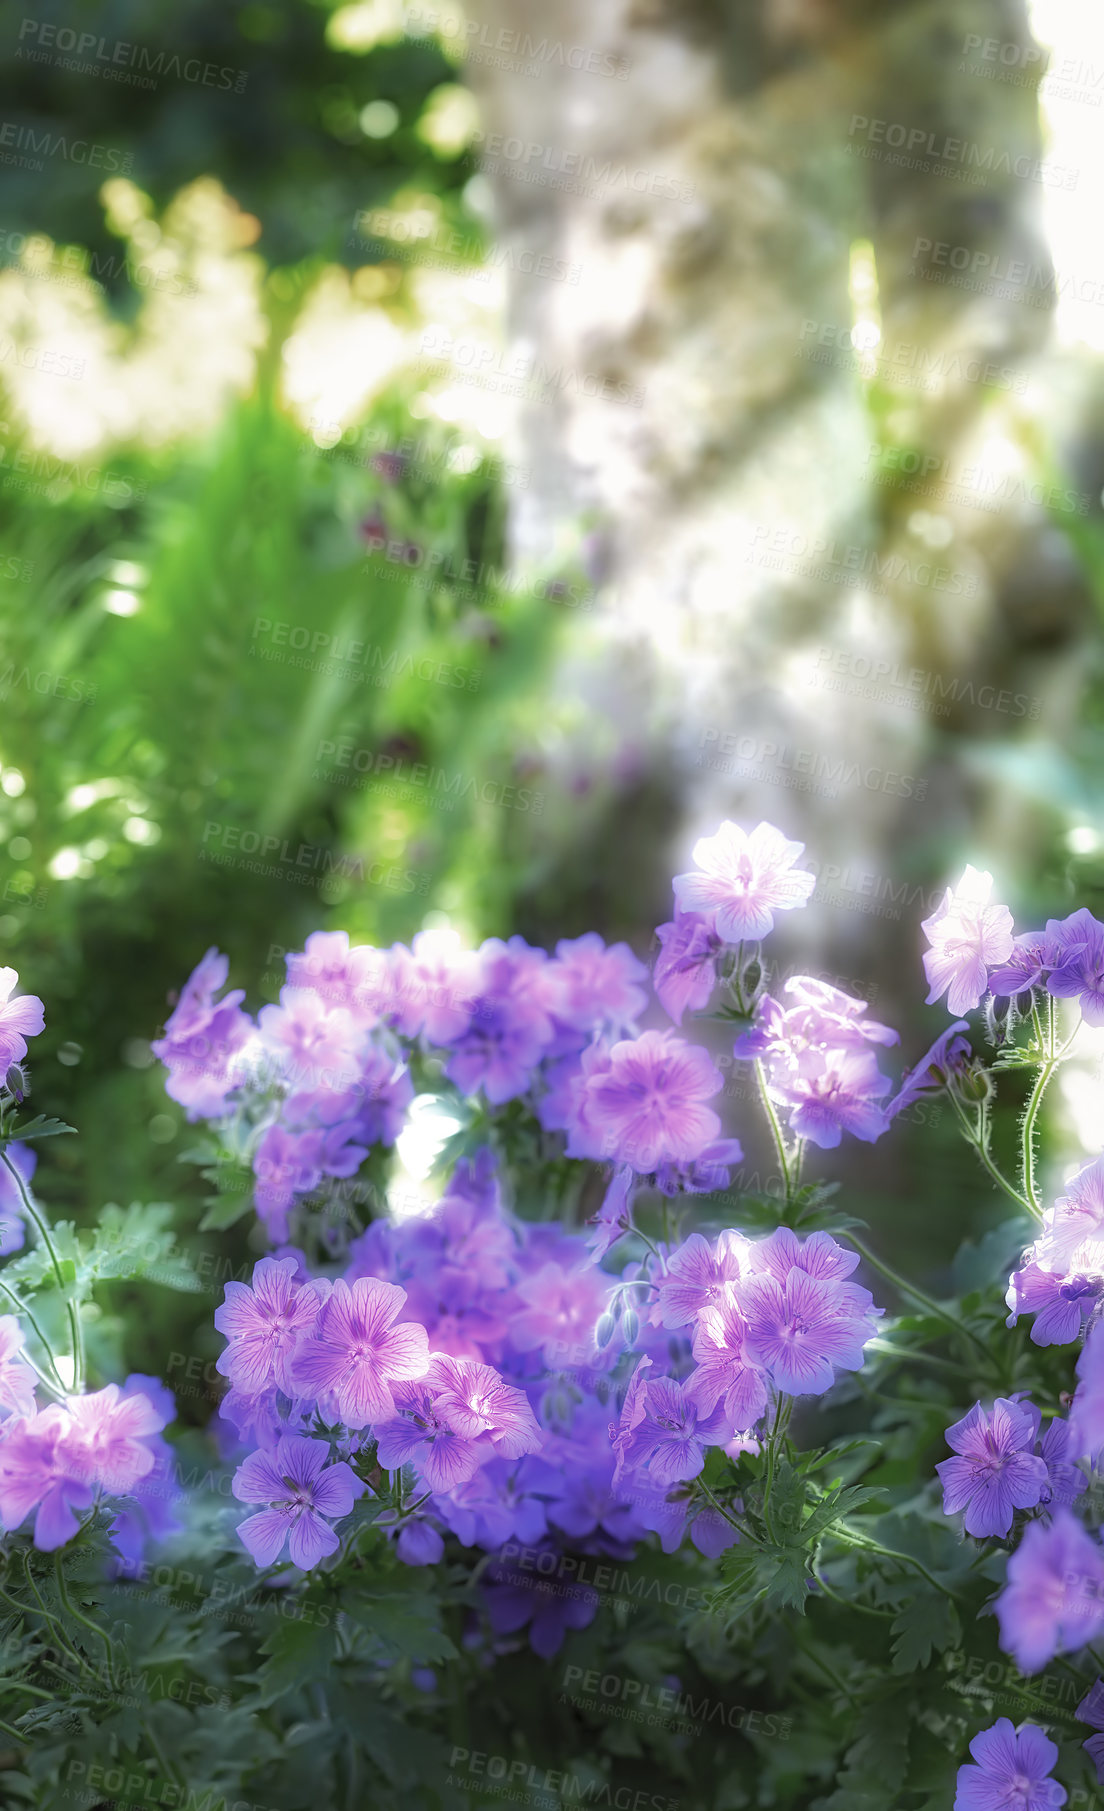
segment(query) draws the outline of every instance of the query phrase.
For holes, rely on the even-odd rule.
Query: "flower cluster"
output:
[[[149,1489],[155,1470],[167,1460],[170,1448],[159,1436],[175,1414],[172,1396],[156,1378],[135,1374],[92,1393],[66,1392],[58,1362],[47,1349],[36,1362],[28,1351],[24,1329],[16,1314],[0,1315],[0,1528],[13,1533],[33,1515],[33,1543],[43,1551],[55,1550],[77,1534],[81,1514],[103,1497],[121,1501],[110,1533],[117,1550],[125,1553],[141,1535],[142,1524],[168,1526],[171,1519]],[[34,996],[11,997],[19,977],[9,968],[0,971],[0,1105],[21,1101],[26,1088],[22,1068],[28,1053],[27,1039],[44,1031],[43,1002]],[[0,1256],[11,1256],[26,1244],[28,1214],[44,1232],[28,1188],[37,1164],[32,1147],[6,1138],[0,1146]],[[6,1287],[6,1297],[18,1303],[19,1297]]]

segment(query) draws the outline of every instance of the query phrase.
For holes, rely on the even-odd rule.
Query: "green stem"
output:
[[[819,1566],[819,1555],[810,1555],[809,1563],[812,1573],[824,1594],[847,1609],[857,1611],[881,1618],[892,1619],[897,1615],[896,1611],[883,1609],[868,1605],[856,1600],[849,1600],[840,1596],[825,1580]]]
[[[786,1147],[779,1122],[769,1095],[765,1072],[762,1062],[756,1058],[754,1065],[755,1073],[764,1110],[770,1126],[777,1153],[788,1206],[792,1196],[792,1187]]]
[[[1057,1066],[1059,1059],[1055,1051],[1055,1006],[1053,998],[1048,997],[1046,1048],[1048,1054],[1040,1069],[1026,1109],[1022,1130],[1022,1164],[1024,1193],[1031,1205],[1032,1210],[1041,1220],[1042,1211],[1037,1194],[1035,1180],[1035,1155],[1034,1135],[1035,1123],[1045,1090]]]
[[[108,1677],[113,1688],[115,1687],[114,1666],[114,1651],[110,1638],[104,1629],[81,1611],[71,1602],[64,1579],[62,1557],[60,1550],[55,1553],[55,1569],[58,1592],[63,1604],[71,1617],[91,1631],[103,1644],[106,1652]]]
[[[32,1310],[15,1291],[0,1279],[0,1288],[27,1321],[43,1346],[55,1375],[56,1382],[51,1382],[42,1369],[25,1349],[21,1355],[36,1373],[42,1383],[52,1394],[65,1396],[66,1387],[57,1367],[53,1352]]]
[[[803,1647],[801,1651],[805,1657],[813,1661],[855,1710],[859,1710],[859,1705],[850,1690],[827,1663],[810,1648]]]
[[[703,1478],[699,1476],[696,1482],[702,1492],[716,1511],[736,1529],[739,1534],[753,1544],[757,1544],[750,1530],[718,1500]]]
[[[830,1530],[831,1537],[843,1540],[845,1544],[914,1566],[921,1575],[936,1589],[952,1601],[956,1601],[956,1595],[949,1587],[942,1583],[914,1556],[885,1547],[865,1536],[859,1536],[839,1521]]]
[[[58,1254],[47,1223],[33,1202],[26,1188],[22,1177],[4,1149],[0,1147],[0,1160],[16,1184],[24,1210],[35,1227],[48,1252],[59,1290],[65,1295],[66,1284]],[[80,1393],[84,1372],[84,1345],[79,1310],[71,1297],[65,1296],[72,1337],[74,1374],[71,1386],[72,1393]]]
[[[948,1097],[963,1129],[967,1140],[987,1172],[1005,1194],[1021,1208],[1041,1221],[1042,1215],[1032,1202],[1007,1179],[993,1160],[985,1144],[958,1101],[952,1093],[948,1092]]]
[[[877,1270],[903,1295],[911,1296],[931,1314],[942,1321],[957,1334],[964,1334],[980,1351],[988,1363],[992,1360],[989,1350],[973,1331],[956,1320],[931,1297],[915,1285],[909,1282],[878,1258],[852,1230],[848,1229],[841,1235],[849,1240],[872,1267]]]

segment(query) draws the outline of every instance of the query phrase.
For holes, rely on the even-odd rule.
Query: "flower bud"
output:
[[[597,1323],[595,1334],[596,1344],[600,1350],[608,1346],[614,1334],[616,1322],[613,1314],[607,1311],[602,1314]]]
[[[635,1309],[629,1305],[625,1311],[622,1320],[622,1335],[627,1347],[634,1347],[639,1331],[639,1317]]]

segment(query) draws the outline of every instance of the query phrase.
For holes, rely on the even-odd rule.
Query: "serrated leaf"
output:
[[[236,1224],[253,1206],[251,1195],[247,1191],[237,1195],[219,1196],[210,1198],[211,1202],[199,1224],[199,1231],[216,1230],[225,1230]]]
[[[8,1136],[12,1141],[25,1142],[66,1134],[75,1134],[77,1129],[58,1119],[40,1115],[22,1125],[15,1124],[10,1127]]]
[[[874,1488],[859,1486],[839,1486],[818,1503],[799,1531],[802,1543],[807,1545],[820,1538],[833,1523],[852,1513],[874,1499],[882,1497],[884,1493]]]
[[[916,1597],[901,1610],[893,1622],[894,1646],[893,1671],[900,1674],[912,1672],[929,1664],[933,1650],[943,1651],[960,1638],[961,1626],[954,1604],[946,1597],[925,1591]]]

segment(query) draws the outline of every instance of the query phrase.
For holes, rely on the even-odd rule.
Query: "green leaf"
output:
[[[822,1536],[833,1523],[854,1512],[867,1503],[884,1495],[881,1491],[863,1486],[841,1486],[831,1491],[818,1504],[811,1514],[801,1526],[800,1533],[803,1544],[808,1545]]]
[[[252,1198],[249,1192],[244,1191],[239,1194],[231,1194],[215,1197],[199,1224],[199,1231],[216,1230],[225,1230],[237,1223],[253,1207]]]
[[[75,1134],[77,1129],[58,1119],[40,1115],[22,1125],[15,1124],[10,1127],[8,1136],[11,1141],[25,1142],[66,1134]]]
[[[902,1609],[893,1622],[894,1646],[893,1671],[900,1674],[912,1672],[929,1664],[933,1650],[943,1651],[960,1638],[961,1630],[958,1614],[953,1603],[944,1596],[924,1591]]]

